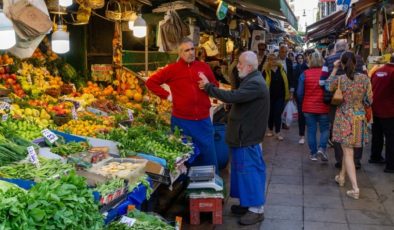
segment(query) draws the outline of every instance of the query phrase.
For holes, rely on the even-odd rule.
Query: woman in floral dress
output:
[[[369,78],[365,74],[357,73],[355,71],[356,58],[353,52],[344,52],[339,60],[334,63],[334,68],[330,76],[327,81],[327,85],[330,91],[334,92],[339,86],[343,94],[343,102],[338,107],[336,111],[334,124],[333,125],[333,140],[341,144],[344,153],[343,158],[342,168],[339,174],[335,177],[335,181],[341,186],[344,186],[346,173],[347,173],[352,186],[352,190],[347,191],[347,195],[358,200],[360,192],[357,183],[356,172],[353,157],[354,153],[352,148],[357,147],[362,147],[367,142],[368,138],[367,122],[365,116],[365,111],[364,106],[370,106],[372,102],[372,97],[371,84]],[[340,64],[341,64],[346,74],[337,76],[336,73]]]

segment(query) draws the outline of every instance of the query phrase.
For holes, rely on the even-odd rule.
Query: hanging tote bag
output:
[[[338,86],[333,96],[331,101],[331,105],[340,105],[343,101],[343,95],[341,90],[340,87],[341,78],[339,76],[338,78]]]

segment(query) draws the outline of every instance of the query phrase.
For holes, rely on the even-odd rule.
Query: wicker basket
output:
[[[135,13],[132,8],[132,6],[130,2],[125,2],[123,5],[123,9],[121,19],[123,21],[130,21],[132,19],[133,13]]]
[[[52,118],[54,122],[57,126],[61,126],[65,124],[71,120],[71,116],[67,115],[63,116],[59,115],[54,115],[56,116],[52,116],[54,117]]]
[[[0,89],[0,96],[4,97],[2,96],[8,96],[11,91],[10,89]]]
[[[117,21],[121,20],[122,16],[121,6],[119,2],[115,0],[110,0],[107,4],[105,14],[106,18]],[[115,7],[112,9],[110,9],[110,6]]]
[[[105,0],[85,0],[85,6],[92,9],[96,9],[103,8],[105,5]]]
[[[46,90],[45,93],[46,94],[56,98],[60,96],[60,91],[61,93],[60,89],[52,88],[50,88]]]
[[[71,85],[69,84],[65,84],[61,86],[61,94],[64,95],[70,94],[73,93],[74,89],[75,88]]]

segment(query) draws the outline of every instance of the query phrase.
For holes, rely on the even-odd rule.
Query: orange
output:
[[[139,93],[135,93],[133,98],[134,98],[135,101],[140,102],[142,101],[142,95]]]

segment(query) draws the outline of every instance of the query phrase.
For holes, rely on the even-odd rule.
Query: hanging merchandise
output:
[[[14,28],[16,33],[16,45],[9,50],[9,52],[17,57],[22,59],[26,58],[31,57],[35,50],[41,42],[45,35],[45,34],[49,32],[52,26],[52,22],[50,21],[49,16],[48,10],[46,4],[44,0],[37,0],[33,1],[28,1],[29,9],[34,11],[37,14],[31,15],[27,15],[27,18],[33,16],[38,16],[40,20],[34,20],[34,22],[28,19],[26,25],[32,25],[32,28],[30,32],[36,33],[41,32],[39,35],[28,38],[26,36],[25,31],[23,31],[24,28],[19,27],[19,24],[14,24]],[[15,1],[7,0],[3,0],[4,11],[7,15],[11,15],[11,11],[15,4],[22,2],[17,5],[23,5],[22,3],[26,4],[26,0],[13,0]],[[25,22],[26,18],[23,18],[21,22]],[[48,28],[45,32],[44,28]],[[15,13],[15,9],[13,12]]]
[[[157,35],[156,46],[159,47],[159,52],[165,52],[163,46],[162,36],[161,31],[161,26],[170,19],[170,13],[168,10],[165,15],[163,20],[159,21],[157,29]]]
[[[105,4],[105,0],[78,0],[82,2],[86,5],[86,6],[92,9],[98,9],[103,8]]]
[[[110,0],[107,4],[105,13],[105,17],[109,19],[117,21],[121,20],[122,16],[121,7],[120,3],[115,0]]]
[[[210,35],[208,41],[205,42],[202,46],[205,50],[208,57],[212,57],[217,55],[219,52],[218,48],[215,43],[214,39],[212,35]]]
[[[220,1],[220,2],[217,9],[216,14],[216,15],[218,19],[218,20],[222,20],[226,17],[228,9],[228,3],[224,1]]]
[[[251,50],[254,51],[258,52],[258,44],[261,43],[265,43],[265,31],[263,30],[253,30],[252,37],[251,46]]]
[[[246,22],[244,22],[240,24],[241,35],[240,35],[242,42],[243,47],[248,47],[248,42],[251,36],[248,26]]]
[[[234,48],[234,42],[229,38],[226,43],[226,52],[227,54],[231,54],[233,52]]]
[[[170,15],[170,18],[160,27],[163,46],[164,51],[172,51],[177,49],[178,44],[182,38],[189,35],[190,33],[189,26],[185,23],[184,23],[174,9],[169,11]]]

